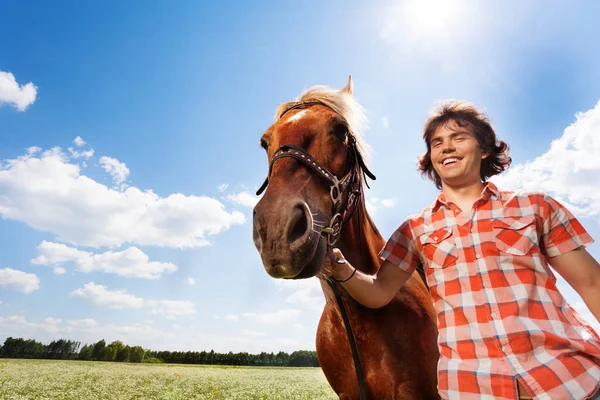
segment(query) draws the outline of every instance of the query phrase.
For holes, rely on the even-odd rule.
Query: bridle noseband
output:
[[[342,225],[349,210],[352,203],[355,209],[359,198],[362,194],[362,188],[360,183],[359,174],[363,173],[375,181],[376,178],[367,168],[360,153],[356,147],[356,138],[348,131],[348,149],[354,164],[341,180],[324,168],[320,166],[308,152],[301,147],[291,144],[281,145],[274,154],[271,160],[267,177],[256,193],[257,197],[267,188],[274,163],[281,158],[291,157],[302,163],[318,176],[325,180],[330,186],[330,197],[332,201],[332,217],[328,226],[323,228],[321,234],[326,235],[329,248],[333,247],[340,237]],[[280,118],[287,112],[293,109],[304,108],[318,104],[328,106],[317,101],[294,104],[281,114]],[[349,186],[351,189],[346,202],[342,204],[342,197]]]

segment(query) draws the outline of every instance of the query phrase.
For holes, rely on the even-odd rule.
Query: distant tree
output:
[[[123,352],[125,348],[125,346],[122,342],[117,340],[118,341],[114,341],[107,346],[105,350],[104,359],[106,361],[118,361],[117,356],[119,352]]]
[[[103,339],[94,344],[93,349],[92,356],[92,360],[101,361],[105,359],[104,354],[106,346],[105,340]]]
[[[26,358],[30,359],[35,358],[45,358],[46,350],[46,346],[41,343],[34,340],[25,340],[21,338],[16,338],[8,337],[1,348],[0,353],[0,357],[7,358]]]
[[[289,355],[286,353],[282,351],[280,351],[275,357],[275,359],[276,365],[283,366],[287,366],[289,363]]]
[[[135,363],[139,363],[143,361],[144,359],[145,353],[144,349],[140,346],[135,346],[131,348],[129,358],[130,361]]]
[[[104,361],[115,361],[116,355],[116,348],[111,346],[106,346],[105,350],[104,351]]]
[[[303,350],[299,351],[295,351],[290,355],[289,362],[289,366],[302,367],[318,367],[319,365],[315,351],[310,351]]]
[[[131,347],[129,346],[124,346],[124,347],[118,350],[116,356],[115,361],[122,362],[128,362],[130,358]]]
[[[94,345],[84,345],[81,349],[79,353],[78,358],[80,360],[84,360],[88,361],[92,359],[92,354],[94,349]]]

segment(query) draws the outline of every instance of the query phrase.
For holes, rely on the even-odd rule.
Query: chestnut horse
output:
[[[366,274],[375,274],[381,263],[378,253],[386,243],[366,211],[364,194],[365,173],[373,178],[366,165],[367,147],[361,135],[362,123],[365,119],[363,111],[352,95],[352,77],[341,91],[318,85],[303,92],[297,101],[281,104],[276,113],[275,121],[266,131],[260,141],[270,160],[268,178],[257,193],[267,190],[254,209],[253,238],[267,273],[274,278],[290,279],[319,278],[326,301],[318,326],[316,338],[317,358],[330,385],[341,399],[358,399],[363,396],[372,399],[438,399],[436,370],[438,359],[436,317],[427,288],[419,274],[413,274],[390,303],[380,309],[370,309],[356,302],[341,285],[329,284],[326,272],[333,266],[328,254],[333,245],[339,248],[351,264]],[[352,334],[347,334],[341,309],[334,295],[334,288],[340,293]],[[358,352],[359,364],[353,359],[352,344]]]

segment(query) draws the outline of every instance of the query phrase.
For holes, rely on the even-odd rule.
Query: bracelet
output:
[[[347,278],[343,280],[338,280],[332,277],[331,275],[331,279],[334,281],[338,283],[344,283],[350,280],[355,274],[357,270],[357,269],[355,266],[354,269],[351,275]]]

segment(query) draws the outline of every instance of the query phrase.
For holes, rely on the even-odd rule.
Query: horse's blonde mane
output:
[[[351,132],[356,140],[357,149],[361,154],[365,163],[367,164],[371,153],[371,149],[365,141],[363,135],[364,130],[367,124],[367,120],[364,109],[354,98],[351,94],[325,86],[317,85],[306,90],[294,101],[280,104],[275,113],[275,122],[291,107],[300,103],[315,101],[320,102],[329,107],[341,116],[346,122]]]

